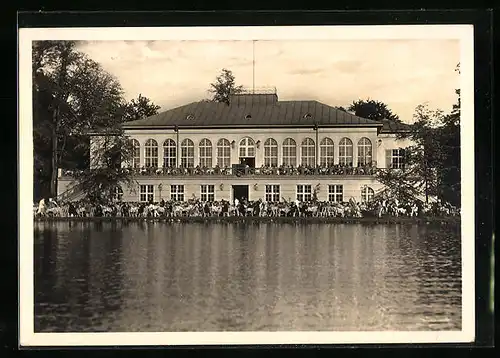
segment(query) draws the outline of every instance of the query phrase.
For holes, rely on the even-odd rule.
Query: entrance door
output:
[[[255,168],[255,157],[240,157],[240,164],[248,165],[251,168]]]
[[[233,185],[233,202],[234,204],[234,199],[238,199],[240,202],[244,199],[249,200],[249,186],[247,185]]]

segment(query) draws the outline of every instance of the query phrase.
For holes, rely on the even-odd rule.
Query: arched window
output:
[[[313,139],[309,138],[306,138],[302,141],[301,146],[301,164],[307,166],[315,166],[315,143]]]
[[[353,161],[353,144],[351,140],[347,138],[342,138],[340,142],[339,143],[339,164],[344,165],[352,165]]]
[[[158,143],[153,139],[149,139],[146,141],[145,148],[145,167],[158,167]]]
[[[253,139],[248,137],[245,137],[240,141],[239,146],[239,156],[242,157],[255,157],[255,144]]]
[[[194,144],[192,140],[188,139],[184,139],[181,144],[181,166],[184,167],[194,167]]]
[[[320,165],[323,165],[330,166],[334,164],[334,144],[333,140],[327,137],[328,138],[323,138],[321,142],[320,143]]]
[[[131,163],[133,168],[139,168],[140,166],[140,143],[138,140],[134,139],[132,139],[131,144],[132,156],[131,154],[132,163]]]
[[[358,145],[358,166],[363,166],[371,163],[372,161],[372,145],[371,141],[367,138],[364,137],[359,140]]]
[[[291,138],[286,138],[283,143],[283,165],[287,165],[296,166],[297,148],[297,146],[295,140]]]
[[[231,149],[229,140],[222,138],[217,143],[217,165],[222,168],[231,166],[230,165],[230,153]]]
[[[372,200],[374,196],[374,190],[371,188],[366,186],[362,188],[361,193],[361,201],[364,202],[368,202]]]
[[[212,144],[210,140],[206,138],[205,138],[200,141],[199,146],[199,163],[200,167],[204,167],[211,168],[212,166]]]
[[[175,167],[176,165],[176,145],[175,141],[171,139],[166,139],[163,145],[164,153],[164,164],[163,162],[164,167]]]
[[[278,145],[276,140],[272,138],[269,138],[265,141],[264,146],[264,164],[269,166],[276,167],[278,166]]]

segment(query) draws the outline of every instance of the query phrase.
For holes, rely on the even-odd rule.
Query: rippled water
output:
[[[370,330],[461,330],[461,278],[460,235],[459,226],[409,225],[317,224],[239,223],[205,224],[60,222],[56,223],[35,223],[35,332],[86,331],[91,332],[114,331],[294,331],[321,330],[349,331]]]

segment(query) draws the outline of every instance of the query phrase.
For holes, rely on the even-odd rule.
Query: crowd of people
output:
[[[459,210],[447,203],[423,203],[416,200],[402,202],[396,199],[387,199],[381,198],[366,202],[359,203],[353,200],[341,203],[316,201],[305,202],[288,200],[277,202],[267,202],[260,199],[256,201],[241,200],[235,199],[233,203],[225,200],[210,202],[203,202],[196,198],[181,202],[173,201],[149,202],[118,202],[100,203],[84,200],[73,202],[58,203],[52,199],[47,200],[43,199],[34,207],[34,217],[132,217],[157,218],[206,217],[320,217],[360,218],[370,216],[375,217],[392,216],[396,217],[405,216],[409,217],[450,216],[459,216]]]
[[[154,167],[124,168],[122,170],[129,173],[137,175],[169,175],[173,176],[180,175],[276,175],[372,175],[376,174],[377,169],[371,162],[369,164],[354,166],[352,164],[346,165],[337,164],[333,165],[320,165],[316,166],[308,165],[300,165],[296,166],[290,165],[284,165],[276,166],[266,165],[257,168],[253,168],[247,165],[244,169],[237,169],[228,166],[222,167],[217,165],[212,168],[198,166],[194,167],[178,167],[170,166],[158,168]],[[67,176],[72,176],[79,173],[78,171],[70,170],[66,170],[62,173]]]

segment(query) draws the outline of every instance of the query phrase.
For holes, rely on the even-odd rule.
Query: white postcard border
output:
[[[18,114],[19,156],[19,307],[20,346],[88,346],[191,345],[294,344],[415,343],[449,343],[472,342],[475,336],[475,279],[474,171],[474,100],[473,25],[396,25],[392,26],[294,26],[272,27],[207,27],[137,28],[24,28],[19,30],[19,110]],[[31,44],[36,40],[94,40],[98,41],[113,40],[199,40],[342,40],[393,39],[460,39],[461,136],[462,200],[462,331],[404,332],[202,332],[140,333],[34,333],[33,222],[33,166]]]

